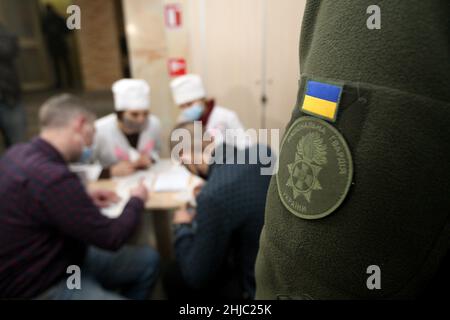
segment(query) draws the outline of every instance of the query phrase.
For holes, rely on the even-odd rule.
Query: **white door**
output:
[[[204,77],[208,91],[219,103],[236,111],[247,128],[270,128],[285,129],[296,101],[299,75],[299,42],[302,19],[306,0],[195,0],[191,9],[191,52],[193,69]],[[266,103],[262,102],[266,97]]]

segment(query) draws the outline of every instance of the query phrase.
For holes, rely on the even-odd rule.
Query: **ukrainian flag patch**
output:
[[[322,118],[329,121],[335,122],[337,117],[338,108],[343,90],[343,86],[321,82],[309,80],[306,87],[306,92],[303,100],[303,104],[301,110],[305,113]]]

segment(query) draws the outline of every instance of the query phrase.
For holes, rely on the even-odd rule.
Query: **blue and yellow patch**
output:
[[[336,85],[327,83],[309,80],[307,83],[306,90],[301,110],[305,113],[322,118],[329,121],[335,122],[337,116],[338,108],[343,89],[343,86]]]

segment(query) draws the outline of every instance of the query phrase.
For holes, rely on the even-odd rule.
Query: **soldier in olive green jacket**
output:
[[[434,284],[450,285],[444,263],[448,258],[450,243],[450,51],[449,41],[450,7],[447,0],[413,1],[318,0],[308,1],[303,22],[300,53],[301,76],[297,103],[281,146],[278,174],[272,178],[267,200],[265,221],[256,265],[257,299],[368,299],[411,298],[436,294]]]

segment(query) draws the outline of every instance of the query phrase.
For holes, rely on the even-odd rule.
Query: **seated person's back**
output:
[[[44,222],[52,217],[47,215],[47,205],[52,205],[49,192],[56,191],[54,187],[66,179],[77,179],[66,167],[63,160],[52,147],[41,139],[37,138],[30,143],[18,145],[12,148],[3,158],[0,163],[0,193],[3,199],[0,203],[0,242],[0,270],[1,296],[6,293],[11,296],[18,296],[31,297],[39,292],[39,288],[47,288],[65,273],[68,265],[80,265],[85,252],[85,247],[75,240],[68,237],[62,237],[58,230],[50,227],[50,221]],[[45,270],[50,276],[39,280],[42,283],[35,283],[37,275],[42,274]],[[62,194],[67,191],[61,188],[57,193]],[[52,261],[59,261],[55,265]],[[60,199],[59,194],[54,195]]]
[[[249,155],[267,154],[271,157],[270,149],[264,146],[255,145],[249,149],[241,150],[229,145],[220,145],[212,152],[206,150],[214,150],[203,143],[203,152],[210,152],[213,159],[212,164],[191,164],[192,153],[186,152],[181,156],[182,161],[191,172],[205,178],[206,182],[196,199],[197,205],[196,214],[190,218],[188,213],[183,210],[176,212],[174,219],[176,227],[176,240],[175,244],[177,261],[187,291],[192,290],[199,296],[208,298],[208,291],[212,291],[223,297],[240,298],[253,298],[255,290],[254,269],[255,261],[259,245],[259,237],[264,221],[264,212],[266,195],[271,176],[263,174],[264,169],[259,157],[249,157]],[[229,282],[230,275],[237,276],[238,288],[239,296],[219,292],[226,286],[225,282]],[[178,289],[169,287],[174,283],[169,276],[165,278],[168,285],[169,295]],[[181,128],[186,127],[192,131],[193,124],[180,124]],[[246,164],[239,164],[243,158]],[[254,161],[249,163],[250,158]]]
[[[232,261],[238,269],[240,280],[246,293],[253,296],[255,286],[254,279],[254,267],[259,244],[259,239],[264,220],[265,199],[271,176],[261,174],[261,166],[256,164],[212,164],[207,182],[197,198],[197,222],[200,230],[211,237],[214,241],[204,243],[204,253],[208,250],[216,251],[220,248],[226,249]],[[248,154],[250,149],[242,150],[235,149],[236,153],[244,153]]]

